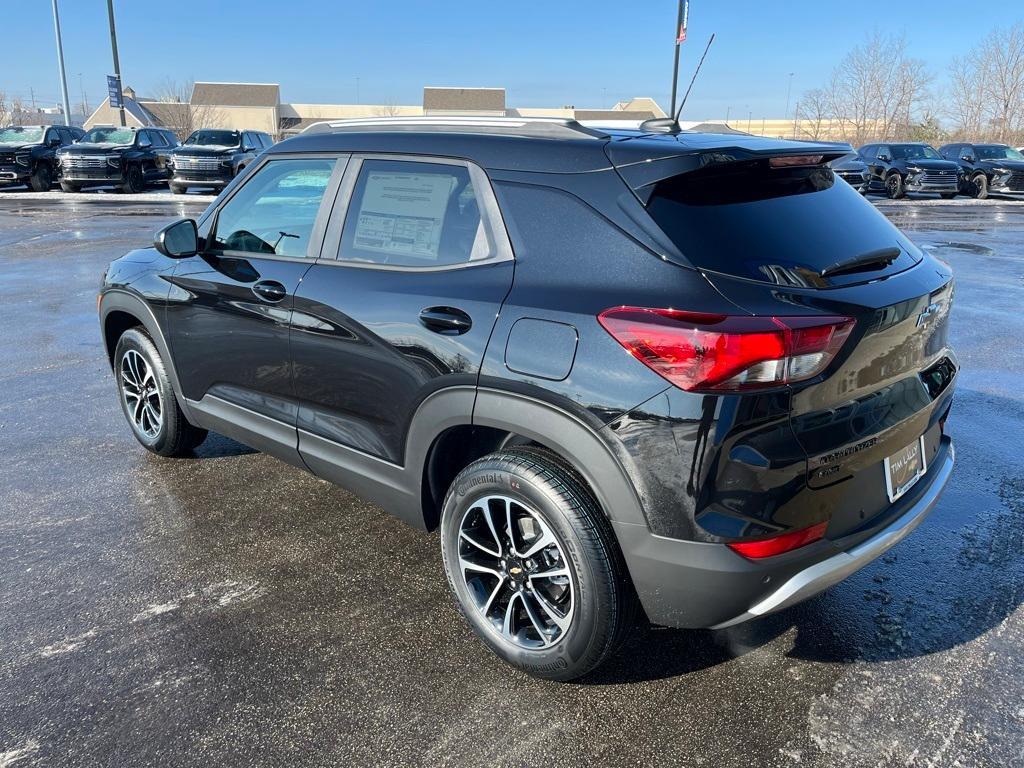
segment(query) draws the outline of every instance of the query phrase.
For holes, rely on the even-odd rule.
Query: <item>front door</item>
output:
[[[296,290],[319,251],[330,203],[344,162],[332,157],[292,157],[268,160],[210,216],[202,254],[179,262],[174,271],[167,312],[170,341],[184,395],[206,426],[297,463],[295,432],[296,403],[291,383],[289,353],[289,323]]]
[[[502,302],[511,285],[513,269],[510,246],[486,174],[476,166],[460,161],[366,157],[351,160],[339,197],[339,211],[348,199],[347,214],[332,218],[321,259],[309,271],[296,293],[291,340],[298,408],[299,448],[304,460],[314,471],[345,484],[345,475],[332,473],[332,459],[343,461],[348,449],[402,466],[405,439],[414,411],[433,392],[450,386],[475,386],[483,355]]]

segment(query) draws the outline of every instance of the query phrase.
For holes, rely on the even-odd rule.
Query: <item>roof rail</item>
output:
[[[368,130],[414,130],[422,129],[469,133],[494,133],[546,138],[574,138],[589,137],[597,139],[608,138],[604,132],[583,125],[574,119],[539,117],[486,117],[453,115],[449,116],[410,116],[357,118],[316,122],[305,128],[301,133],[320,133]]]

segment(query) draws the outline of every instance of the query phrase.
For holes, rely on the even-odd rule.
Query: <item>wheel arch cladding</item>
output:
[[[159,353],[181,408],[191,418],[183,397],[174,361],[162,330],[151,309],[143,300],[130,293],[117,289],[111,289],[102,295],[100,305],[101,327],[109,364],[113,370],[113,358],[118,338],[131,327],[141,326],[151,338]]]
[[[497,429],[521,436],[553,451],[572,466],[593,492],[606,516],[616,522],[647,525],[639,499],[622,463],[608,443],[601,438],[597,428],[556,405],[522,394],[481,388],[478,393],[473,416],[473,425]]]

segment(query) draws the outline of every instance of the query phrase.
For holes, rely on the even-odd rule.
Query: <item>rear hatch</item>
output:
[[[656,225],[678,249],[677,260],[701,271],[714,287],[743,312],[759,316],[853,318],[854,328],[826,369],[814,378],[788,384],[792,428],[807,457],[806,519],[829,518],[828,536],[834,539],[877,528],[900,510],[899,498],[912,498],[911,488],[943,458],[942,423],[949,408],[956,363],[948,344],[948,321],[953,292],[952,274],[947,266],[922,252],[856,191],[836,178],[825,164],[848,149],[780,142],[762,148],[705,148],[635,168],[633,188]],[[667,173],[650,169],[660,164]]]

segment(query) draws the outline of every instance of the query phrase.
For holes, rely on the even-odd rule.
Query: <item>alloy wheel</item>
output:
[[[464,514],[460,523],[458,549],[459,569],[476,608],[494,632],[505,640],[525,649],[540,649],[552,647],[565,636],[571,625],[575,603],[573,582],[562,545],[538,513],[519,500],[504,496],[493,495],[476,500]]]
[[[127,411],[135,428],[148,438],[153,439],[159,434],[163,419],[162,398],[151,366],[142,354],[133,349],[129,349],[122,358],[120,368],[121,388]]]

